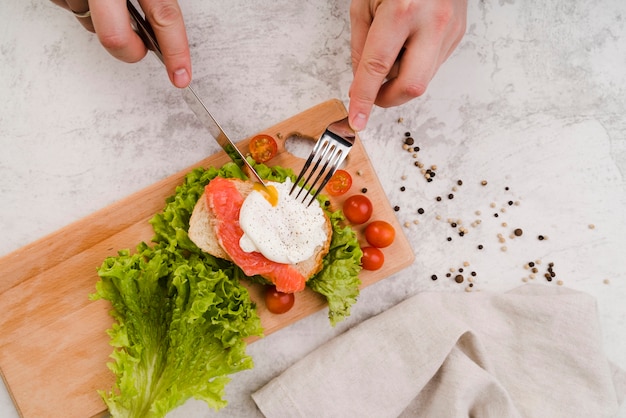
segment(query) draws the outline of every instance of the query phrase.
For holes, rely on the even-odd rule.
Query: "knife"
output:
[[[204,103],[197,94],[190,83],[183,91],[183,97],[189,106],[217,142],[230,158],[240,167],[246,166],[256,179],[263,187],[267,187],[264,181],[225,132],[212,115]],[[133,28],[140,37],[148,49],[153,52],[162,63],[164,62],[160,47],[156,39],[153,29],[149,23],[139,12],[131,2],[127,0],[127,6],[132,20],[134,24]]]

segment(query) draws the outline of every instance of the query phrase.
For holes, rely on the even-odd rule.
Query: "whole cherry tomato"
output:
[[[354,224],[362,224],[366,222],[370,219],[373,209],[372,204],[369,198],[361,194],[357,194],[347,198],[343,206],[343,213],[350,222]]]
[[[383,252],[379,249],[375,247],[364,247],[362,249],[363,255],[361,259],[361,263],[362,267],[366,270],[377,270],[381,268],[384,263],[384,256]]]
[[[268,286],[265,292],[265,302],[267,309],[271,312],[275,314],[281,314],[285,313],[290,310],[293,306],[295,301],[295,297],[293,293],[286,293],[277,291],[275,286]]]
[[[379,220],[375,220],[368,224],[365,230],[365,237],[368,243],[374,247],[383,248],[391,245],[395,238],[395,230],[392,225],[385,221]]]
[[[278,148],[275,140],[272,136],[264,134],[260,134],[255,136],[250,140],[249,147],[250,153],[253,159],[258,163],[264,163],[268,161],[274,157],[277,153]]]
[[[338,196],[342,195],[348,191],[352,185],[352,176],[346,171],[341,169],[337,169],[326,185],[325,189],[328,194],[332,196]]]

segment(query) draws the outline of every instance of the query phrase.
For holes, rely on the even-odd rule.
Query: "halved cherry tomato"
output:
[[[370,219],[373,209],[370,199],[364,195],[360,194],[356,194],[347,198],[343,206],[343,213],[350,222],[354,224],[362,224],[366,222]]]
[[[365,236],[368,243],[373,246],[379,248],[383,248],[391,245],[395,238],[395,230],[393,226],[387,222],[380,220],[370,222],[365,229]]]
[[[381,268],[384,263],[384,256],[383,252],[379,249],[375,247],[364,247],[362,249],[363,255],[361,259],[361,264],[364,269],[369,270],[377,270]]]
[[[264,163],[268,161],[274,157],[277,153],[277,144],[274,138],[269,135],[259,134],[254,137],[250,140],[249,147],[250,153],[253,159],[258,163]]]
[[[326,185],[325,188],[327,193],[332,196],[338,196],[342,195],[347,192],[350,188],[352,184],[352,178],[350,174],[346,171],[338,168]]]
[[[275,314],[281,314],[285,313],[290,310],[293,306],[295,301],[295,297],[293,293],[286,293],[277,291],[275,286],[268,286],[265,292],[265,302],[267,309],[271,312]]]

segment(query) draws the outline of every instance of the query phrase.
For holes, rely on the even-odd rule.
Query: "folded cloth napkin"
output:
[[[528,284],[506,293],[471,292],[467,293],[421,293],[366,321],[318,348],[252,395],[261,412],[268,418],[297,417],[498,417],[610,417],[616,414],[626,392],[626,372],[611,364],[604,356],[595,300],[587,294],[555,286]]]

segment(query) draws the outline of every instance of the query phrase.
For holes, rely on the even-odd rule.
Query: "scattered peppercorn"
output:
[[[432,280],[434,281],[438,279],[437,275],[433,274],[431,277]]]
[[[364,187],[364,188],[361,189],[362,194],[363,193],[367,193],[368,189]]]
[[[448,197],[448,199],[453,199],[454,197],[454,195],[453,194],[449,194]]]
[[[447,241],[452,241],[452,238],[451,237],[447,237]]]
[[[464,277],[463,276],[459,274],[460,275],[456,275],[455,278],[456,283],[462,283],[464,281]]]
[[[411,135],[411,133],[407,131],[407,133],[406,131],[404,135],[406,136],[404,137],[410,137]]]
[[[405,142],[405,144],[410,146],[414,144],[414,139],[411,137],[407,137],[404,142]]]
[[[458,180],[457,183],[460,187],[463,183],[462,180]]]
[[[405,186],[402,186],[400,189],[400,191],[405,191],[406,190]]]
[[[420,208],[416,211],[420,214],[424,214],[424,212],[425,212],[423,208]]]
[[[441,201],[442,200],[441,196],[437,196],[436,199],[436,201]]]
[[[512,201],[508,201],[508,205],[511,206],[515,203]]]
[[[486,180],[482,180],[481,183],[482,186],[486,186],[487,185],[487,181]]]
[[[396,205],[395,207],[394,205],[394,211],[398,212],[400,209],[400,207]]]
[[[546,238],[542,235],[539,235],[538,237],[538,241],[539,239],[540,241],[545,239]]]
[[[480,250],[482,250],[484,247],[481,243],[477,248]]]
[[[516,228],[514,231],[514,235],[519,237],[523,235],[523,230],[520,228]]]
[[[418,146],[416,146],[413,148],[414,152],[418,152],[420,151],[420,147]]]

